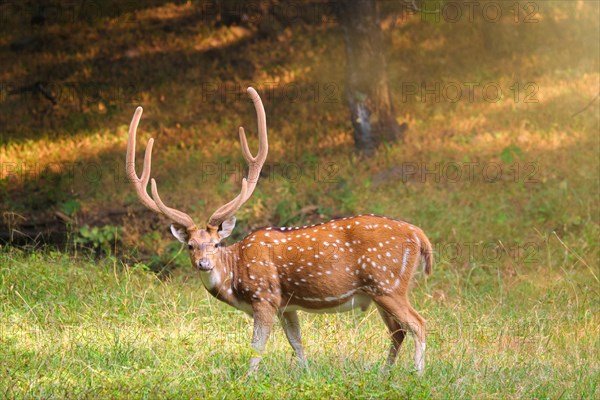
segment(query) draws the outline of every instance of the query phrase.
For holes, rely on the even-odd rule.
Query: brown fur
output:
[[[365,215],[335,220],[305,227],[267,228],[255,231],[239,242],[226,248],[216,246],[220,239],[215,227],[192,232],[189,241],[192,246],[190,254],[193,265],[199,266],[201,260],[209,260],[213,268],[203,272],[209,292],[219,299],[254,316],[255,328],[253,346],[260,354],[271,328],[274,315],[278,314],[286,323],[286,333],[295,351],[303,356],[302,346],[298,341],[300,336],[296,310],[337,312],[346,310],[336,308],[356,301],[363,310],[374,301],[391,333],[393,342],[388,361],[393,363],[407,331],[414,335],[416,347],[425,345],[425,320],[409,305],[408,294],[411,279],[422,260],[425,274],[432,272],[432,248],[430,242],[421,229],[406,222],[373,215]],[[416,367],[421,370],[422,357],[421,348],[417,347],[415,355]],[[256,367],[258,362],[255,356],[252,366]]]

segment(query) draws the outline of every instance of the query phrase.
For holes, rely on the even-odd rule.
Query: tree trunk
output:
[[[375,0],[343,0],[336,3],[336,13],[343,30],[347,55],[345,92],[350,110],[352,123],[354,130],[353,134],[356,148],[362,153],[368,156],[372,155],[381,142],[402,139],[407,128],[406,124],[399,125],[396,120],[387,80],[386,66],[383,48],[383,33],[379,24],[378,8]]]

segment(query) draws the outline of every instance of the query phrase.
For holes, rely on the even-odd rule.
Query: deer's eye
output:
[[[193,245],[189,244],[188,243],[188,248],[189,250],[193,250]]]

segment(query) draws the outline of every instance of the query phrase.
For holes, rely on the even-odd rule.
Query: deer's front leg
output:
[[[252,341],[252,346],[254,353],[250,361],[250,367],[249,374],[253,374],[257,369],[262,357],[262,353],[264,349],[270,333],[273,322],[273,318],[276,310],[266,301],[260,301],[253,305],[254,319],[254,325]]]
[[[280,313],[280,319],[285,333],[288,340],[294,351],[299,363],[302,367],[306,367],[307,363],[302,344],[299,319],[296,311],[289,311]]]

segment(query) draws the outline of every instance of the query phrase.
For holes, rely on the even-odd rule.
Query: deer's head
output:
[[[204,228],[198,228],[189,215],[181,211],[166,206],[162,201],[158,193],[155,179],[150,180],[153,139],[149,139],[146,148],[142,173],[139,178],[135,171],[135,152],[137,127],[143,111],[141,107],[137,108],[129,129],[126,160],[126,171],[128,178],[133,185],[140,201],[148,208],[157,213],[165,216],[172,221],[171,231],[175,238],[188,246],[192,264],[201,270],[207,271],[212,269],[218,261],[218,255],[216,250],[222,240],[231,234],[235,226],[235,213],[251,196],[257,184],[261,169],[267,157],[268,147],[265,111],[258,93],[250,86],[247,91],[254,104],[258,120],[259,142],[259,148],[257,156],[253,156],[249,149],[243,127],[239,127],[239,133],[242,153],[249,167],[248,177],[243,179],[240,193],[234,199],[218,208],[208,220]],[[151,181],[151,197],[147,192],[147,185]]]

